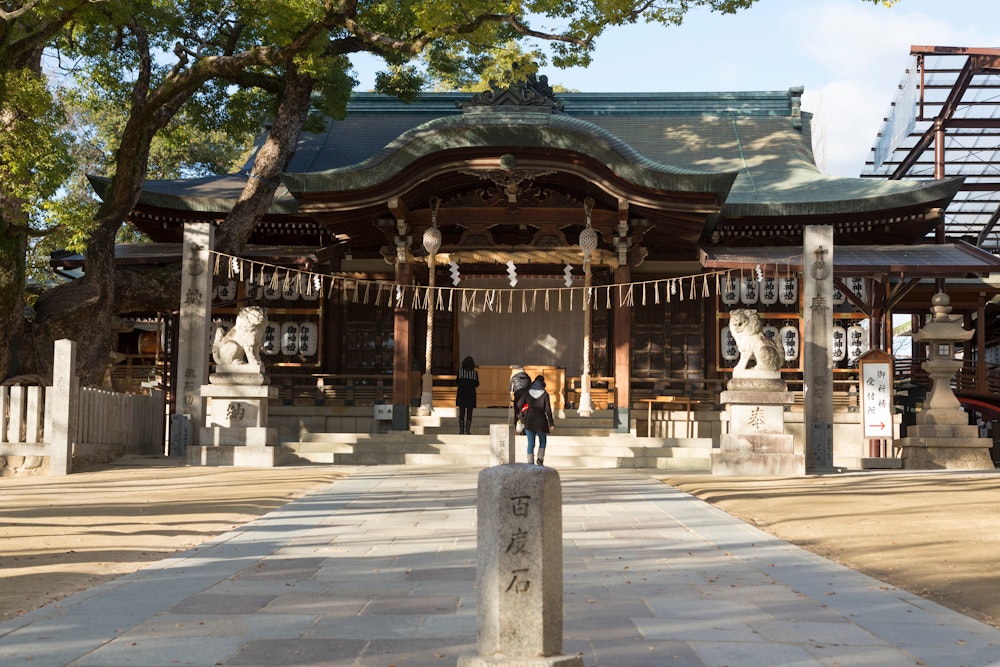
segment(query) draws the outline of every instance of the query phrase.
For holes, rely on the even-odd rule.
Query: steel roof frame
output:
[[[964,176],[966,181],[945,212],[944,222],[933,235],[938,242],[962,238],[995,252],[1000,252],[1000,134],[1000,48],[985,48],[930,46],[910,46],[915,61],[913,70],[909,70],[865,167],[861,177],[922,180]],[[891,140],[892,127],[904,122],[909,130]],[[885,157],[876,164],[880,145],[893,140]],[[904,93],[905,85],[916,85],[916,98],[908,101]]]

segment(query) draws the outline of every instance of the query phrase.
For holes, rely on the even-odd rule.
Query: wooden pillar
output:
[[[619,432],[628,432],[630,423],[630,411],[631,401],[630,390],[631,332],[632,314],[630,305],[622,305],[622,299],[618,298],[614,311],[613,333],[612,337],[614,349],[613,368],[616,396],[615,421],[614,419],[615,430]],[[625,285],[631,283],[631,268],[622,262],[614,271],[614,284]]]
[[[394,311],[393,387],[392,394],[393,411],[392,430],[409,430],[409,410],[412,333],[412,293],[407,289],[401,303],[397,301]],[[412,267],[408,264],[396,261],[395,281],[398,286],[412,286],[413,274]]]
[[[985,318],[986,298],[986,294],[981,292],[978,294],[976,332],[976,352],[975,356],[976,364],[975,390],[977,394],[985,395],[989,392],[987,382],[987,376],[985,356],[986,344],[986,322]]]

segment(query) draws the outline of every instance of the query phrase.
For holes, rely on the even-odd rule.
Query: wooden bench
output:
[[[833,400],[833,411],[839,413],[848,412],[858,407],[858,396],[845,391],[834,391],[832,396]],[[793,391],[794,401],[790,409],[797,412],[804,411],[804,391]]]
[[[455,407],[457,387],[457,375],[432,375],[432,403],[433,407]]]

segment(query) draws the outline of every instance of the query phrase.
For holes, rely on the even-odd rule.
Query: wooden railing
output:
[[[164,450],[166,417],[163,391],[152,390],[142,394],[130,394],[87,388],[78,388],[72,354],[60,353],[60,344],[74,345],[68,341],[56,341],[56,364],[58,372],[54,386],[0,386],[0,457],[5,457],[5,466],[13,459],[24,463],[4,474],[36,474],[47,471],[51,474],[64,474],[84,464],[109,462],[128,454],[161,454]]]

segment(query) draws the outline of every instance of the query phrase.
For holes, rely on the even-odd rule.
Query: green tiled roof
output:
[[[475,146],[491,147],[541,145],[583,152],[606,162],[620,177],[652,189],[723,193],[736,174],[722,211],[722,216],[791,216],[858,213],[951,200],[961,181],[882,181],[832,177],[819,172],[811,150],[810,115],[797,110],[801,89],[786,91],[703,93],[559,93],[566,115],[506,110],[465,113],[454,104],[468,98],[462,93],[431,93],[411,105],[377,94],[355,94],[344,121],[330,121],[325,133],[303,134],[284,180],[294,192],[316,189],[342,191],[382,183],[412,161],[435,150]],[[150,205],[196,211],[226,211],[235,202],[246,181],[246,172],[209,179],[147,182],[140,201]],[[293,196],[281,187],[270,212],[287,215],[298,210]]]

